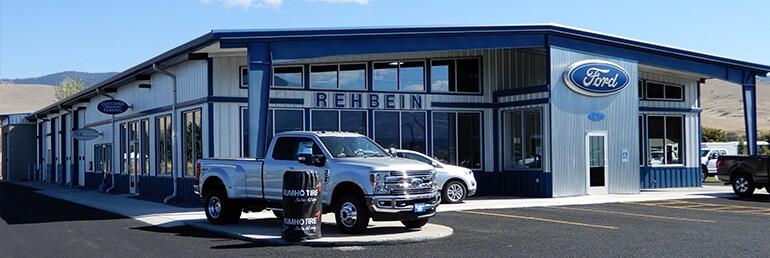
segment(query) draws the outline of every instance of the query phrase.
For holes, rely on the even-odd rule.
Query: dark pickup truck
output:
[[[727,155],[723,156],[719,156],[717,162],[717,176],[719,180],[731,185],[735,193],[740,196],[749,196],[753,194],[755,190],[765,188],[770,194],[770,189],[767,188],[770,171],[770,156],[763,155],[747,156],[738,156]]]

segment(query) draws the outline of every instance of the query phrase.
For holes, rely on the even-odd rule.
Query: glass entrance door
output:
[[[586,143],[586,160],[587,190],[588,194],[596,194],[607,193],[607,141],[606,143],[607,133],[603,131],[597,132],[593,131],[586,134],[585,145]]]

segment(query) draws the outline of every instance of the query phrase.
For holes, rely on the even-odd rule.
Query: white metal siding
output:
[[[246,88],[240,88],[240,66],[247,66],[247,60],[245,55],[243,56],[212,57],[213,61],[213,90],[214,96],[227,96],[246,97],[248,96],[248,92]]]

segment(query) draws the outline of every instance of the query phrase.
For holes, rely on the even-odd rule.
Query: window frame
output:
[[[272,116],[273,119],[270,121],[272,126],[272,132],[268,132],[271,134],[271,139],[275,136],[276,132],[275,123],[275,111],[298,111],[302,112],[302,130],[304,130],[308,128],[305,117],[306,117],[305,109],[301,108],[270,108],[268,112],[270,112]]]
[[[364,126],[365,124],[366,130],[364,136],[366,136],[370,133],[369,122],[370,118],[369,118],[367,110],[355,109],[309,109],[309,127],[311,131],[316,131],[313,127],[313,113],[316,111],[329,111],[337,113],[337,120],[338,124],[337,127],[337,131],[341,131],[342,125],[342,118],[341,116],[342,112],[356,112],[363,113],[366,120]],[[354,132],[357,133],[359,132]]]
[[[376,122],[377,113],[384,112],[391,112],[398,113],[398,121],[397,128],[399,132],[399,145],[398,149],[403,149],[402,115],[402,113],[406,112],[413,113],[413,112],[418,113],[422,113],[424,114],[426,126],[424,134],[425,143],[424,147],[427,153],[429,141],[432,143],[432,139],[428,139],[428,130],[432,130],[432,128],[427,128],[428,122],[427,110],[374,110],[372,113],[372,120],[375,125]],[[372,131],[372,139],[381,147],[386,150],[389,148],[384,147],[377,142],[376,141],[376,126],[373,126]]]
[[[243,81],[243,72],[245,69],[248,77],[248,74],[249,70],[247,65],[240,65],[238,71],[239,85],[239,89],[248,89],[249,85],[248,84],[248,80]]]
[[[464,94],[471,95],[477,95],[483,93],[483,61],[481,56],[468,56],[470,57],[444,58],[437,58],[428,60],[429,64],[430,75],[426,82],[432,86],[433,76],[432,70],[434,61],[453,61],[455,91],[450,91],[449,89],[446,91],[435,91],[431,86],[430,93],[447,94],[456,94],[460,95]],[[471,92],[457,91],[458,81],[458,72],[457,60],[467,60],[474,59],[478,61],[479,80],[479,89],[475,92]]]
[[[284,89],[303,89],[307,88],[307,85],[305,85],[305,75],[307,71],[305,71],[305,65],[275,65],[271,66],[271,71],[270,80],[271,88]],[[301,69],[300,76],[301,74],[300,82],[301,80],[301,85],[299,86],[276,86],[274,81],[275,77],[275,69],[278,68],[295,68],[298,67]]]
[[[180,134],[181,135],[179,143],[181,144],[181,153],[182,169],[180,172],[180,177],[185,178],[195,177],[195,165],[199,159],[203,159],[203,146],[204,142],[203,135],[203,113],[201,107],[184,110],[180,112],[181,123]],[[194,157],[196,153],[195,150],[197,149],[201,155],[201,158],[193,157],[192,171],[187,171],[187,154],[186,137],[190,137],[186,133],[185,129],[187,121],[186,114],[192,113],[193,119],[192,123],[195,124],[195,115],[196,111],[198,113],[198,117],[200,121],[199,127],[202,129],[200,135],[196,135],[196,131],[192,131],[194,137],[200,137],[200,146],[197,146],[193,138],[192,144],[193,150],[192,154]],[[189,176],[188,173],[192,173]],[[173,145],[173,139],[172,142]]]
[[[243,158],[248,157],[248,153],[246,153],[246,148],[244,147],[248,147],[248,141],[247,137],[244,137],[244,131],[248,131],[248,126],[244,121],[244,117],[248,117],[248,114],[243,115],[245,110],[249,110],[249,106],[239,106],[239,138],[240,148],[239,152],[241,157]]]
[[[516,112],[520,113],[520,135],[522,140],[520,153],[522,160],[525,160],[526,156],[524,136],[526,126],[524,122],[525,117],[524,113],[528,111],[537,111],[540,115],[540,121],[539,125],[541,132],[541,147],[545,149],[546,145],[544,140],[545,134],[544,107],[529,107],[525,108],[519,108],[500,110],[500,115],[503,120],[501,124],[502,128],[502,136],[503,140],[501,153],[502,157],[500,162],[502,162],[502,171],[537,171],[544,170],[545,160],[547,153],[548,152],[544,151],[541,158],[541,164],[540,168],[515,168],[517,167],[508,168],[506,161],[506,154],[510,151],[506,145],[506,133],[510,133],[506,129],[505,131],[506,126],[505,122],[506,114]]]
[[[316,63],[308,64],[308,89],[330,91],[368,91],[369,87],[369,64],[366,62],[342,62],[340,63]],[[341,66],[344,65],[364,65],[364,84],[362,89],[340,89],[340,78]],[[313,87],[312,72],[312,68],[315,66],[337,66],[336,75],[337,79],[335,88],[321,88]]]
[[[639,81],[642,81],[644,85],[642,92],[644,93],[644,97],[640,96],[640,100],[657,101],[681,102],[684,102],[686,93],[685,89],[685,85],[654,80],[643,79],[639,79]],[[664,98],[652,98],[648,97],[648,91],[647,82],[651,82],[663,85],[663,92]],[[666,89],[669,87],[675,87],[681,89],[681,98],[668,98],[666,95]]]
[[[171,155],[170,159],[171,167],[169,171],[165,171],[166,170],[161,168],[161,159],[162,161],[161,155],[165,155],[166,152],[161,152],[161,146],[165,144],[166,139],[165,135],[170,135],[172,132],[166,132],[162,136],[160,132],[161,126],[166,126],[160,124],[160,121],[168,119],[171,126],[173,132],[173,123],[171,113],[164,113],[166,114],[161,114],[154,117],[155,133],[155,148],[153,148],[155,151],[155,171],[154,176],[165,177],[171,177],[175,175],[173,173],[175,165],[173,147],[173,137],[171,137],[172,143],[168,146],[171,146]],[[164,128],[165,131],[167,128]],[[160,142],[163,141],[163,144]],[[160,171],[164,171],[163,173]]]
[[[479,171],[483,170],[484,166],[484,133],[483,126],[484,111],[480,110],[439,110],[431,112],[431,119],[430,124],[431,136],[430,143],[431,151],[430,158],[436,159],[434,155],[435,149],[435,142],[432,138],[436,136],[434,128],[435,122],[435,113],[448,113],[455,114],[454,121],[455,119],[455,144],[457,145],[459,141],[459,134],[458,130],[459,124],[459,114],[463,113],[470,114],[479,114],[480,121],[479,122],[479,129],[480,135],[479,139],[480,157],[480,167],[476,168],[467,168],[475,171]],[[459,148],[456,147],[455,156],[456,160],[458,164],[455,166],[459,166]]]
[[[430,59],[407,59],[385,60],[377,60],[371,61],[371,69],[366,69],[371,71],[372,84],[371,87],[372,91],[376,92],[391,93],[427,93],[427,82],[429,81],[428,74],[429,65]],[[423,86],[422,90],[418,91],[406,90],[402,90],[401,85],[401,65],[408,62],[423,62]],[[374,77],[375,69],[375,65],[382,63],[389,64],[393,63],[397,63],[396,84],[397,87],[396,90],[381,90],[375,89]]]
[[[686,150],[687,144],[686,137],[686,115],[682,114],[645,114],[643,119],[645,124],[644,132],[645,134],[644,141],[645,139],[645,155],[644,166],[653,167],[684,167],[687,165]],[[681,163],[677,164],[666,164],[666,154],[664,148],[664,164],[650,164],[651,146],[649,143],[650,140],[649,135],[649,121],[648,121],[650,117],[663,117],[663,133],[664,131],[663,140],[667,139],[668,133],[666,129],[667,127],[667,117],[679,117],[681,120],[681,125],[680,129],[681,133],[681,158],[680,156]]]

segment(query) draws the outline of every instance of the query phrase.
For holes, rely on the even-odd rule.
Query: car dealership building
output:
[[[204,157],[226,158],[231,157],[262,158],[273,133],[295,130],[334,130],[353,131],[369,136],[383,146],[420,151],[445,162],[474,169],[481,194],[491,194],[550,197],[608,193],[638,193],[640,189],[701,186],[699,85],[710,78],[732,82],[743,89],[748,143],[756,142],[756,77],[770,73],[770,67],[558,25],[423,27],[286,30],[240,30],[211,32],[131,68],[99,84],[38,111],[29,118],[37,122],[39,174],[45,181],[117,193],[134,193],[143,198],[194,203],[198,201],[192,190],[195,160]],[[110,99],[126,102],[128,110],[114,115],[105,114],[99,104]]]

